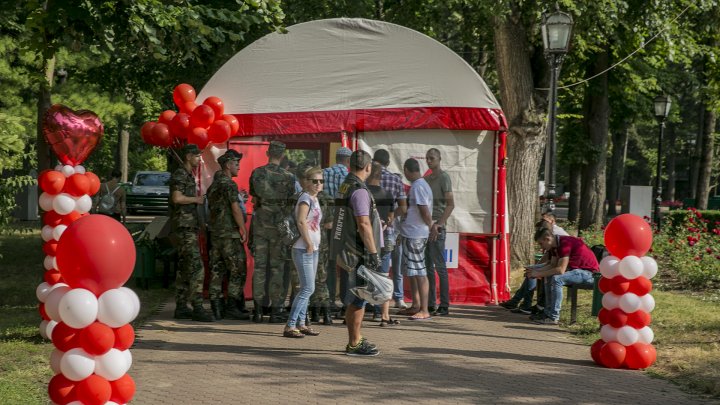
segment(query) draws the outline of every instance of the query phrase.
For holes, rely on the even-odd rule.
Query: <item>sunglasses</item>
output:
[[[324,184],[324,180],[322,179],[311,179],[310,181],[314,184]]]

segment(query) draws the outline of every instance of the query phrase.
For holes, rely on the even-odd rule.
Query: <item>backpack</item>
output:
[[[605,245],[598,244],[591,247],[591,250],[594,254],[598,262],[598,263],[602,261],[603,258],[609,256],[610,254]]]
[[[296,219],[295,208],[300,197],[305,192],[302,191],[292,195],[288,201],[288,206],[292,206],[293,208],[288,210],[289,212],[283,217],[278,225],[278,229],[280,236],[281,243],[285,246],[292,246],[295,242],[299,240],[301,236]]]
[[[97,212],[104,214],[110,215],[114,214],[115,200],[114,193],[120,188],[119,184],[111,193],[107,184],[105,182],[106,193],[99,200],[97,208]]]

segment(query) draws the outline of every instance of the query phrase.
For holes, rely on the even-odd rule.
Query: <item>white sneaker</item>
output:
[[[404,309],[408,308],[407,304],[401,299],[396,299],[395,302],[395,308]]]

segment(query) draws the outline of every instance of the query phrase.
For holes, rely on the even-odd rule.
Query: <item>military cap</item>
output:
[[[279,141],[271,141],[268,150],[270,153],[279,154],[284,152],[286,148],[285,144]]]
[[[336,152],[336,156],[339,156],[348,157],[352,155],[352,150],[346,147],[339,147]]]
[[[187,144],[181,148],[180,153],[183,158],[188,154],[200,155],[201,151],[197,145],[193,144]]]
[[[218,162],[220,165],[224,165],[226,163],[230,161],[238,161],[243,157],[242,153],[240,153],[234,150],[230,149],[228,149],[225,153],[218,158]]]

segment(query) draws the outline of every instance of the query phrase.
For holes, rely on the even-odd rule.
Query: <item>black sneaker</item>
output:
[[[534,321],[541,320],[546,318],[546,316],[544,312],[539,312],[539,313],[531,315],[530,316],[529,318]]]
[[[531,307],[531,310],[532,314],[542,313],[544,309],[542,308],[544,307],[540,307],[537,305],[535,305]]]
[[[525,314],[529,315],[533,313],[531,309],[527,309],[520,307],[519,307],[511,310],[512,313],[516,313]]]
[[[501,306],[504,308],[511,310],[517,308],[518,304],[512,301],[506,301],[499,304]]]
[[[433,315],[438,316],[445,316],[449,315],[449,309],[446,307],[439,307],[433,314]]]
[[[351,356],[376,356],[379,354],[379,350],[373,345],[363,338],[357,345],[353,347],[349,345],[346,346],[346,355]]]

